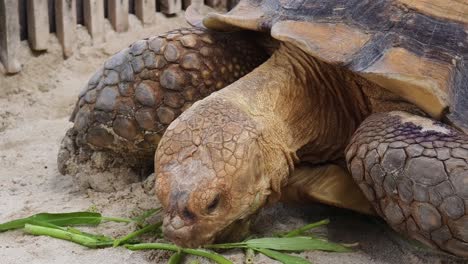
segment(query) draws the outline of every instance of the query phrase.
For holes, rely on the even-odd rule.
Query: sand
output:
[[[112,54],[139,39],[185,25],[184,18],[180,15],[170,18],[158,16],[155,25],[143,27],[134,16],[130,17],[131,30],[127,33],[117,34],[107,25],[106,43],[92,45],[92,41],[84,28],[78,30],[78,49],[70,59],[63,60],[60,47],[55,36],[51,36],[48,53],[31,53],[25,41],[21,45],[21,59],[24,63],[22,73],[10,76],[0,75],[0,223],[40,212],[67,212],[95,209],[109,216],[131,217],[145,210],[159,206],[154,197],[152,179],[116,187],[117,191],[101,192],[91,189],[83,190],[72,176],[62,176],[57,169],[56,158],[61,139],[71,124],[68,120],[79,92],[93,72]],[[328,217],[332,222],[328,227],[318,230],[323,235],[336,242],[359,244],[352,253],[341,254],[318,252],[303,253],[311,262],[320,264],[359,263],[463,263],[447,256],[418,249],[399,237],[379,220],[343,210],[317,205],[303,206],[279,205],[264,211],[260,216],[255,230],[258,235],[266,235]],[[45,263],[90,263],[166,263],[170,254],[158,251],[146,252],[132,252],[123,248],[114,248],[93,250],[71,243],[46,237],[37,237],[25,234],[21,231],[13,231],[0,234],[0,264]],[[92,231],[118,236],[132,230],[133,226],[118,224],[105,224]],[[222,253],[236,263],[242,263],[244,258],[242,251],[229,251]],[[257,254],[254,263],[274,263],[270,259]]]

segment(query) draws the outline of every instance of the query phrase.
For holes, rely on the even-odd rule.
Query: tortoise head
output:
[[[155,159],[157,178],[157,195],[165,211],[163,228],[165,236],[176,244],[186,247],[196,247],[219,240],[237,240],[246,235],[251,218],[264,203],[270,192],[270,182],[264,171],[264,159],[255,126],[242,112],[225,101],[206,99],[197,103],[184,113],[169,126],[159,145]]]

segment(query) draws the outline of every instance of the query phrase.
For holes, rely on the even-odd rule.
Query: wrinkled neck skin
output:
[[[333,67],[318,62],[297,48],[282,44],[265,63],[233,84],[196,103],[169,126],[158,147],[155,158],[155,170],[157,174],[157,194],[166,212],[163,228],[166,236],[179,245],[192,247],[213,242],[218,237],[227,237],[225,230],[233,230],[232,226],[244,223],[264,205],[279,200],[281,191],[299,159],[319,163],[340,158],[352,133],[367,114],[362,93],[355,85],[351,85],[345,74]]]
[[[355,130],[369,113],[365,97],[360,88],[351,75],[336,67],[325,64],[313,58],[298,48],[291,45],[282,44],[275,52],[270,59],[254,71],[231,86],[221,91],[217,95],[228,99],[248,114],[261,129],[261,135],[259,142],[265,160],[266,174],[272,177],[272,189],[278,192],[281,186],[288,178],[298,160],[310,162],[311,164],[337,160],[343,157],[343,151]]]

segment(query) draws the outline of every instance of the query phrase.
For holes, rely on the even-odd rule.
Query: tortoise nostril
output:
[[[182,228],[185,224],[183,220],[178,216],[174,216],[176,217],[172,218],[171,223],[171,225],[174,231],[175,230]]]
[[[182,212],[182,217],[186,220],[192,221],[196,218],[194,213],[190,211],[187,207],[185,207]]]

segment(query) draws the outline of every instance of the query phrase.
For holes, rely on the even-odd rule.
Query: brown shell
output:
[[[211,13],[203,19],[203,24],[209,28],[219,30],[229,30],[237,28],[268,32],[276,39],[293,43],[314,56],[328,63],[344,67],[400,95],[407,100],[419,106],[436,119],[443,119],[468,133],[468,0],[460,0],[298,0],[243,0],[232,10],[226,14]]]

